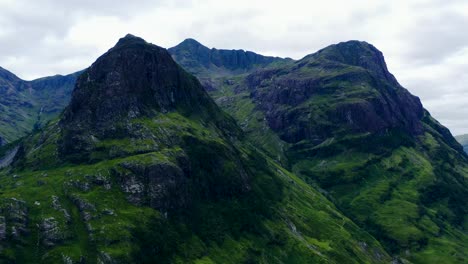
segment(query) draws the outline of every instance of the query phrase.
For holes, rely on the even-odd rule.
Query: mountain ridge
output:
[[[277,57],[265,56],[250,51],[238,50],[230,50],[211,48],[206,47],[197,41],[189,38],[184,40],[180,44],[168,49],[174,59],[183,67],[193,74],[196,74],[199,79],[208,91],[219,85],[212,82],[214,81],[211,75],[216,74],[216,76],[229,76],[235,74],[241,74],[250,72],[258,68],[266,67],[271,64],[280,63],[291,60]]]
[[[71,102],[61,117],[21,141],[11,165],[1,171],[0,216],[0,259],[7,261],[33,261],[41,258],[47,262],[75,261],[128,262],[204,262],[213,263],[266,262],[303,263],[307,262],[402,263],[464,263],[468,257],[466,236],[468,157],[448,130],[435,120],[416,97],[409,93],[388,70],[382,53],[367,42],[349,41],[329,46],[300,60],[278,60],[258,65],[247,59],[247,64],[237,63],[238,54],[248,58],[245,51],[228,51],[227,59],[211,60],[196,53],[200,43],[188,40],[188,49],[179,48],[180,58],[133,35],[126,35],[80,76]],[[219,106],[234,117],[235,121],[216,106],[196,79],[185,71],[194,73]]]
[[[176,64],[165,50],[129,36],[105,53],[79,77],[70,105],[61,117],[21,141],[12,165],[1,171],[0,216],[0,259],[8,263],[23,262],[60,263],[64,262],[131,263],[246,263],[270,262],[291,263],[318,262],[378,263],[391,261],[391,257],[376,240],[346,217],[319,192],[244,141],[243,133],[232,118],[221,111],[204,90],[199,81]],[[69,140],[76,143],[67,145],[75,152],[65,154],[61,149]],[[104,112],[106,119],[94,119],[97,112]],[[107,113],[109,101],[114,107],[115,112]]]

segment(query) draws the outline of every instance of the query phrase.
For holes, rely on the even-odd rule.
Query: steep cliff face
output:
[[[79,77],[70,104],[59,121],[52,123],[21,141],[12,165],[1,171],[0,216],[0,261],[15,263],[71,263],[177,263],[206,262],[223,263],[266,262],[301,263],[314,262],[385,263],[392,259],[375,239],[347,218],[324,196],[245,141],[243,134],[233,119],[220,110],[198,81],[175,63],[167,51],[129,34],[122,39]]]
[[[0,135],[7,142],[11,142],[31,132],[34,128],[38,128],[42,126],[50,120],[57,117],[58,115],[68,103],[76,78],[80,72],[64,76],[59,75],[55,76],[47,77],[31,81],[26,81],[22,80],[13,74],[0,67]]]
[[[248,87],[256,104],[265,112],[266,117],[271,128],[281,135],[282,139],[290,143],[296,143],[305,139],[320,142],[331,136],[346,133],[350,131],[359,132],[382,133],[390,129],[398,128],[409,132],[415,136],[423,132],[421,120],[423,116],[423,109],[419,99],[400,86],[395,79],[387,70],[382,54],[369,44],[352,41],[331,46],[294,63],[287,67],[256,72],[246,78]]]

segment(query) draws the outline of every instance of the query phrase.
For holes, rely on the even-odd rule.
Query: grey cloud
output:
[[[409,59],[415,60],[414,62],[421,64],[433,63],[437,63],[444,59],[448,55],[455,53],[461,49],[468,46],[468,34],[465,34],[466,28],[468,24],[468,17],[458,13],[450,11],[431,16],[421,18],[415,21],[408,30],[401,34],[402,38],[406,39],[408,46],[404,55]]]

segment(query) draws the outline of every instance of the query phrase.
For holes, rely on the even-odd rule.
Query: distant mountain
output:
[[[174,59],[183,67],[191,73],[197,76],[208,90],[213,88],[216,84],[212,84],[213,77],[226,76],[230,76],[236,74],[241,74],[276,63],[286,62],[291,60],[277,57],[263,56],[250,51],[238,50],[210,49],[193,39],[187,39],[176,46],[168,49]]]
[[[41,127],[48,121],[55,117],[61,112],[68,102],[78,73],[62,76],[58,75],[39,79],[31,81],[26,81],[22,80],[12,73],[0,67],[0,137],[5,142],[11,142],[29,133],[33,128]]]
[[[438,123],[422,106],[420,100],[402,87],[388,70],[381,52],[367,42],[349,41],[327,47],[298,61],[288,61],[259,68],[246,74],[219,75],[203,73],[200,78],[211,78],[212,87],[209,91],[218,104],[235,118],[246,133],[250,142],[294,172],[313,186],[318,186],[344,213],[377,238],[393,256],[416,263],[464,263],[468,258],[467,244],[468,238],[463,228],[468,211],[468,160],[466,154],[447,129]],[[190,64],[185,64],[186,69],[195,73]]]
[[[464,150],[464,151],[468,153],[468,135],[460,135],[455,137],[458,142],[463,146]]]
[[[347,218],[322,194],[252,146],[234,120],[216,105],[196,78],[177,65],[166,50],[128,34],[81,74],[77,81],[71,100],[58,121],[54,121],[21,141],[11,165],[0,172],[0,262],[5,263],[277,263],[388,263],[393,259],[374,238]]]

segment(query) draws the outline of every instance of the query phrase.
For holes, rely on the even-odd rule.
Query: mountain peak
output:
[[[176,111],[183,115],[198,114],[203,117],[217,119],[211,115],[215,106],[196,78],[187,73],[175,63],[166,49],[149,43],[138,37],[128,35],[118,41],[116,46],[97,59],[97,61],[79,77],[69,106],[65,109],[61,124],[72,138],[65,140],[70,149],[88,144],[91,137],[106,138],[117,133],[124,133],[125,127],[118,127],[127,123],[136,118],[151,117],[161,113]],[[79,139],[75,143],[76,135],[81,135]]]
[[[121,38],[120,38],[116,45],[115,44],[114,48],[117,48],[125,46],[134,44],[138,44],[142,45],[149,44],[143,39],[137,36],[130,34],[128,34]]]
[[[93,114],[94,118],[103,122],[109,122],[123,115],[144,115],[154,111],[166,112],[180,104],[193,105],[187,101],[193,99],[189,95],[192,91],[187,86],[193,86],[196,81],[194,77],[187,75],[172,59],[169,53],[164,48],[148,43],[141,38],[129,34],[119,40],[115,47],[111,49],[103,55],[88,69],[79,78],[69,106],[65,111],[65,119],[72,118],[72,116]]]
[[[399,85],[396,79],[388,70],[383,53],[374,46],[365,41],[351,40],[349,41],[337,43],[320,50],[316,53],[308,56],[306,58],[312,57],[315,58],[322,58],[327,60],[364,68],[365,69],[379,77],[388,81],[395,85]]]
[[[205,46],[196,40],[192,38],[186,38],[186,39],[179,44],[180,45],[193,46],[197,46],[201,47],[199,46],[205,47]]]

